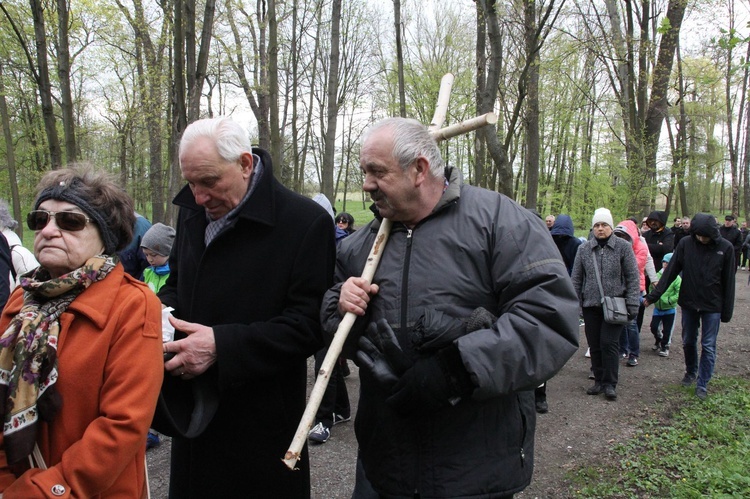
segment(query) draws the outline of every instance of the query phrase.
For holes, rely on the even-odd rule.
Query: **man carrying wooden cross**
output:
[[[525,488],[532,478],[535,423],[534,388],[554,375],[574,353],[578,345],[578,301],[562,260],[543,223],[528,211],[499,193],[462,184],[458,169],[445,167],[436,143],[425,126],[411,119],[389,118],[374,125],[364,137],[360,160],[364,178],[364,190],[371,194],[377,218],[341,242],[337,256],[336,285],[326,293],[321,313],[324,330],[332,334],[347,311],[359,316],[347,340],[346,350],[360,365],[361,393],[355,428],[365,477],[358,475],[354,497],[366,497],[363,486],[368,480],[377,495],[389,497],[430,497],[509,496]],[[371,285],[359,276],[383,216],[394,224]]]

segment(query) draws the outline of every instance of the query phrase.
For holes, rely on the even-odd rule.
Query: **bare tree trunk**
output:
[[[403,57],[401,16],[401,4],[400,0],[393,0],[394,8],[394,21],[396,48],[397,62],[398,91],[399,93],[399,112],[401,117],[406,117],[406,110],[405,87],[404,76]]]
[[[525,41],[526,57],[530,62],[527,78],[526,127],[526,155],[525,159],[526,173],[526,200],[524,206],[537,209],[538,186],[539,180],[539,150],[540,146],[539,123],[539,99],[538,95],[539,85],[539,60],[538,43],[536,37],[537,32],[536,25],[536,0],[528,0],[524,2],[525,24]]]
[[[663,121],[668,112],[667,93],[675,54],[677,47],[681,26],[685,11],[687,0],[669,0],[666,17],[669,21],[669,29],[662,34],[657,61],[653,71],[651,89],[650,93],[651,97],[645,122],[643,135],[644,139],[645,167],[643,174],[652,178],[656,178],[656,159],[659,139]],[[640,199],[642,205],[645,198],[641,194]]]
[[[213,30],[213,23],[215,11],[215,0],[206,0],[202,28],[200,45],[197,60],[195,58],[195,30],[194,15],[188,18],[193,19],[189,24],[191,31],[190,36],[186,36],[186,42],[189,48],[188,53],[189,60],[188,61],[188,122],[194,121],[200,118],[200,102],[204,83],[206,76],[210,47]],[[193,15],[195,8],[194,0],[189,0],[189,4]]]
[[[276,17],[276,0],[268,0],[268,17],[269,35],[268,56],[269,70],[268,74],[269,88],[270,145],[271,147],[270,152],[274,168],[278,171],[279,179],[283,177],[282,173],[283,163],[282,154],[283,146],[280,133],[279,106],[278,63],[278,23]]]
[[[476,88],[475,92],[476,110],[476,115],[482,115],[482,110],[487,106],[482,105],[482,93],[486,86],[487,59],[486,48],[486,39],[487,35],[486,22],[484,11],[481,4],[477,3],[477,10],[476,23],[477,35],[475,55],[476,57]],[[485,143],[482,139],[482,134],[476,132],[474,140],[475,159],[474,176],[474,184],[481,187],[487,187],[487,182],[485,170],[486,162],[486,152]]]
[[[2,126],[6,152],[5,156],[8,169],[8,173],[9,185],[11,193],[11,201],[13,212],[13,218],[17,220],[21,219],[21,212],[20,197],[17,180],[15,156],[10,124],[10,119],[7,106],[6,95],[3,79],[3,66],[0,62],[0,123]],[[20,223],[16,228],[16,232],[21,239],[23,238],[23,228],[24,224]]]
[[[327,121],[324,139],[324,151],[321,176],[321,191],[327,196],[329,200],[333,198],[334,189],[333,184],[333,178],[337,117],[339,108],[338,95],[339,66],[340,46],[341,0],[332,0],[330,61],[328,78],[327,99]]]
[[[164,48],[163,41],[158,45],[154,44],[149,33],[143,5],[141,0],[133,1],[133,14],[118,0],[116,1],[121,11],[128,21],[135,33],[137,67],[137,79],[142,107],[143,118],[146,124],[149,146],[149,182],[151,189],[152,221],[165,222],[164,175],[162,152],[163,111],[161,98],[163,87],[163,55]],[[169,29],[166,24],[162,29]],[[162,36],[161,41],[166,37]]]
[[[292,169],[291,182],[291,188],[297,192],[301,192],[301,186],[299,181],[301,168],[299,153],[299,147],[298,140],[299,136],[298,115],[298,103],[299,83],[298,79],[299,71],[300,47],[298,35],[298,8],[299,0],[292,0],[292,22],[291,45],[291,75],[292,80],[291,97],[291,118],[290,122],[291,128]]]
[[[61,97],[61,104],[62,119],[64,134],[66,157],[68,162],[72,162],[76,161],[79,155],[76,145],[75,124],[73,113],[73,100],[71,91],[70,76],[70,58],[68,28],[69,21],[68,0],[57,0],[58,34],[58,51],[57,56],[58,74]]]
[[[44,8],[40,0],[29,0],[33,19],[38,70],[37,85],[39,90],[44,124],[47,137],[52,170],[62,167],[62,153],[56,126],[49,73],[47,50],[47,43],[44,18]]]
[[[489,42],[491,53],[487,70],[487,76],[484,88],[480,90],[480,98],[479,102],[480,114],[484,114],[493,110],[497,95],[502,54],[502,43],[494,0],[477,0],[477,7],[482,9],[486,22]],[[498,175],[499,192],[513,198],[513,174],[511,166],[508,161],[506,151],[501,144],[497,136],[495,125],[489,125],[480,129],[476,134],[482,136],[487,147],[487,151],[492,158]]]

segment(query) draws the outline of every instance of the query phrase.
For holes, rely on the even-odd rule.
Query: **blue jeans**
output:
[[[699,312],[682,306],[682,338],[686,370],[686,374],[697,376],[697,387],[705,389],[712,376],[714,368],[716,355],[716,344],[720,325],[721,313],[717,312]],[[699,326],[701,330],[701,350],[700,363],[698,359],[697,345]]]
[[[624,326],[621,331],[619,344],[620,346],[620,354],[627,354],[630,356],[639,357],[640,351],[640,345],[639,330],[637,324],[637,319],[635,319]]]

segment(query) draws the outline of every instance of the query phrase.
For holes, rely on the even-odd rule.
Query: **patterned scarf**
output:
[[[118,262],[117,256],[98,255],[91,258],[80,268],[57,278],[51,278],[50,273],[41,267],[28,276],[21,279],[21,286],[25,290],[23,307],[10,323],[7,329],[0,337],[0,413],[4,418],[3,432],[5,453],[9,464],[18,463],[32,452],[35,444],[39,418],[50,422],[61,405],[60,397],[54,385],[58,379],[57,364],[57,345],[60,328],[59,318],[77,296],[92,284],[105,278]]]

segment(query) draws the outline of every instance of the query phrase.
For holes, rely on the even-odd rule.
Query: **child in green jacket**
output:
[[[655,304],[655,306],[650,326],[651,331],[655,338],[654,351],[658,351],[658,355],[662,357],[668,357],[669,353],[669,348],[676,315],[676,307],[681,285],[681,278],[679,275]],[[673,253],[669,253],[663,256],[662,264],[662,268],[657,274],[659,280],[671,259]],[[655,286],[652,284],[651,289]],[[662,328],[660,332],[660,324]]]
[[[157,293],[169,277],[170,271],[168,260],[175,237],[175,229],[161,223],[156,223],[150,227],[141,240],[141,249],[147,260],[150,266],[143,270],[143,280],[155,294]],[[149,429],[146,445],[147,450],[160,445],[160,437],[153,429]]]
[[[170,269],[168,261],[175,236],[175,229],[161,223],[155,223],[144,235],[141,242],[141,248],[150,266],[143,271],[143,280],[156,294],[166,281],[170,273]]]

